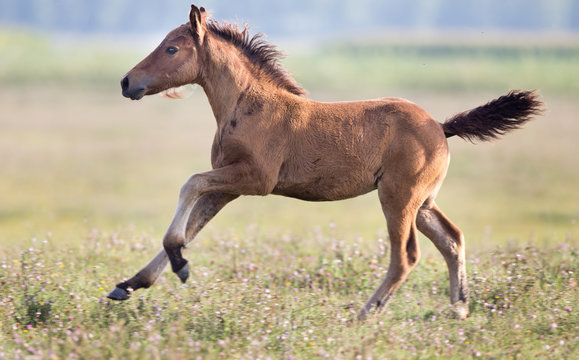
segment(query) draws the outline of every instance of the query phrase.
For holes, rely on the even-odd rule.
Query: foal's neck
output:
[[[204,48],[202,77],[201,84],[207,96],[218,124],[230,120],[240,97],[243,92],[247,90],[253,78],[247,67],[247,61],[236,47],[226,42],[212,37],[207,37]]]

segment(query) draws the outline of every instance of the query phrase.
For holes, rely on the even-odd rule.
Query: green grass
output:
[[[101,86],[114,82],[118,83],[120,77],[128,70],[135,58],[146,55],[143,51],[137,51],[134,47],[124,48],[120,46],[104,44],[92,38],[88,38],[83,41],[78,39],[69,43],[65,40],[56,40],[42,34],[10,31],[4,31],[0,30],[0,82],[5,85],[17,86],[24,84],[57,84],[68,83],[77,84],[88,83]]]
[[[295,74],[298,80],[309,87],[321,84],[327,89],[339,90],[346,93],[354,91],[365,93],[370,90],[380,89],[385,86],[391,89],[422,89],[452,92],[458,91],[469,92],[496,91],[504,89],[540,89],[561,94],[579,92],[579,69],[575,66],[579,59],[579,48],[571,42],[554,44],[546,43],[532,45],[523,40],[517,44],[506,44],[501,40],[489,43],[440,41],[418,42],[410,40],[405,43],[398,41],[390,41],[329,45],[313,51],[309,49],[296,56],[289,56],[286,61],[291,70],[296,69]]]
[[[194,265],[189,283],[181,286],[175,276],[167,272],[153,288],[135,293],[128,302],[116,303],[105,299],[113,281],[133,273],[158,244],[148,234],[92,232],[81,246],[61,246],[51,238],[27,241],[21,245],[30,249],[6,253],[0,262],[2,293],[0,300],[0,357],[5,358],[115,358],[136,359],[175,358],[272,358],[296,359],[325,358],[349,359],[358,357],[399,359],[418,358],[570,358],[579,355],[577,344],[577,278],[578,262],[576,250],[563,244],[544,250],[533,247],[501,246],[490,252],[476,253],[468,261],[472,314],[464,322],[453,319],[448,304],[447,270],[440,256],[425,257],[383,313],[363,323],[354,320],[357,311],[386,272],[389,247],[384,240],[360,243],[343,238],[337,229],[323,229],[313,236],[299,237],[291,234],[267,233],[254,228],[242,233],[223,233],[213,237],[203,236],[186,252]]]

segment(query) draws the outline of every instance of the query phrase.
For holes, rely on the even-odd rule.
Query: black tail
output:
[[[444,132],[447,138],[455,135],[472,142],[477,141],[486,141],[494,139],[508,132],[519,128],[528,121],[532,119],[534,115],[540,115],[543,111],[543,102],[538,99],[538,94],[534,91],[511,91],[506,95],[502,96],[474,109],[455,115],[442,124]]]

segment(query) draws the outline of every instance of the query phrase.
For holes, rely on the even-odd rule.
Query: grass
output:
[[[145,52],[140,52],[133,47],[125,47],[106,44],[97,39],[88,38],[81,40],[54,39],[43,34],[4,30],[0,29],[0,81],[6,85],[17,86],[22,84],[69,83],[89,83],[102,85],[109,83],[113,80],[118,83],[117,79],[134,60],[135,56],[144,56]]]
[[[179,188],[191,173],[209,169],[209,151],[216,125],[201,89],[186,101],[170,101],[153,96],[136,103],[121,98],[117,79],[144,54],[133,49],[111,50],[97,47],[55,48],[43,38],[0,36],[0,329],[0,358],[293,358],[514,358],[577,358],[577,221],[579,214],[577,151],[577,68],[569,65],[579,55],[570,44],[541,45],[539,50],[521,45],[512,50],[485,45],[477,47],[408,45],[345,44],[288,57],[286,63],[317,100],[344,100],[391,95],[406,97],[424,107],[438,120],[481,104],[511,88],[539,88],[548,108],[546,115],[500,141],[477,145],[450,138],[452,165],[436,202],[466,234],[471,316],[463,322],[453,319],[448,308],[448,284],[445,263],[427,239],[420,238],[423,259],[383,314],[361,324],[352,319],[386,272],[389,250],[385,224],[375,193],[346,201],[331,203],[310,203],[276,197],[246,197],[234,201],[214,219],[184,254],[192,263],[191,282],[182,286],[169,271],[150,289],[137,292],[129,302],[113,303],[104,298],[117,282],[134,274],[156,253],[175,206]],[[45,61],[31,67],[31,52]]]
[[[28,241],[23,250],[1,258],[0,277],[3,290],[0,302],[1,336],[0,356],[4,358],[125,358],[144,359],[167,358],[279,358],[290,359],[329,358],[383,358],[396,359],[419,358],[574,358],[579,354],[577,344],[577,252],[563,243],[545,251],[534,247],[500,246],[491,252],[475,253],[468,262],[471,291],[470,317],[463,322],[453,319],[449,310],[446,267],[439,256],[425,257],[384,313],[362,324],[354,320],[356,312],[380,280],[386,269],[389,247],[383,239],[361,243],[342,238],[339,229],[326,227],[311,237],[297,237],[290,233],[266,233],[252,228],[241,234],[224,232],[214,237],[203,236],[187,253],[194,265],[190,282],[184,286],[170,273],[162,277],[153,288],[135,293],[132,299],[122,303],[111,302],[105,298],[113,277],[118,279],[136,270],[142,259],[151,256],[158,242],[149,236],[130,232],[122,234],[93,232],[82,245],[73,247],[58,245],[51,238]]]
[[[575,80],[579,75],[579,71],[575,65],[579,58],[579,48],[571,42],[552,43],[530,42],[521,39],[519,43],[504,43],[505,39],[489,42],[491,43],[469,40],[462,41],[433,39],[419,42],[415,39],[374,41],[331,44],[314,50],[309,49],[292,57],[288,57],[287,62],[290,69],[300,69],[295,73],[298,80],[307,85],[323,84],[327,88],[346,93],[372,91],[380,88],[386,83],[390,89],[420,89],[453,92],[469,92],[496,91],[506,89],[530,89],[539,88],[546,91],[562,94],[579,92],[579,83]]]

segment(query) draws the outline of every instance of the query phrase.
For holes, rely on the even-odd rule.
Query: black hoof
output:
[[[130,298],[130,294],[128,290],[118,287],[117,287],[110,293],[106,296],[110,299],[120,301],[126,300]]]
[[[178,276],[182,283],[185,283],[187,280],[189,276],[189,264],[186,262],[184,266],[178,271],[176,271],[177,276]]]

